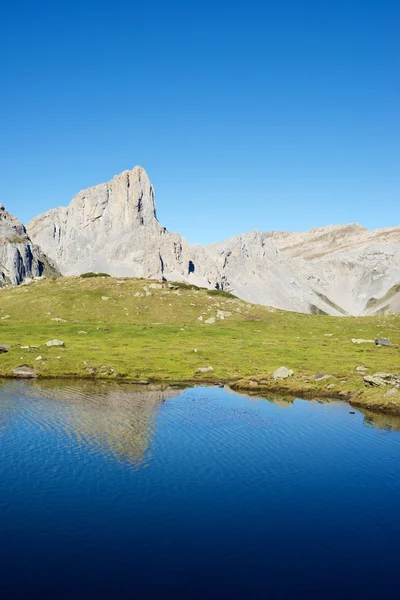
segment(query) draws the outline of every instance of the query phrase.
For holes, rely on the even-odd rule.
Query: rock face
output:
[[[57,270],[37,246],[32,243],[22,223],[14,217],[0,203],[0,287],[7,285],[19,285],[25,280],[43,276],[47,274],[57,274]]]
[[[183,269],[183,242],[178,234],[169,233],[157,220],[155,209],[154,190],[145,171],[140,167],[136,167],[131,171],[126,171],[115,177],[110,182],[90,188],[79,193],[67,208],[56,208],[32,220],[27,227],[32,238],[55,262],[63,275],[75,275],[90,271],[105,272],[117,276],[147,277],[160,279],[167,274],[169,278],[179,277]]]
[[[244,300],[295,311],[337,315],[385,314],[389,312],[400,312],[400,227],[369,231],[356,224],[318,228],[305,233],[269,232],[252,231],[209,246],[190,245],[177,234],[168,231],[157,221],[153,188],[145,171],[139,166],[130,171],[125,171],[108,182],[80,192],[67,208],[57,208],[35,218],[27,227],[30,237],[55,263],[63,275],[75,275],[89,271],[106,272],[115,276],[127,276],[184,281],[202,286],[230,291]]]

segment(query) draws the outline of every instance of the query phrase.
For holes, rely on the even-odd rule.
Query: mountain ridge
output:
[[[128,276],[183,281],[204,287],[225,289],[246,300],[289,310],[339,315],[352,314],[357,315],[400,311],[400,295],[393,291],[400,282],[400,226],[369,230],[356,223],[312,228],[307,232],[261,231],[257,229],[209,245],[189,244],[186,239],[162,226],[157,217],[154,189],[145,170],[138,166],[117,175],[109,181],[80,191],[67,207],[57,207],[34,218],[27,226],[29,236],[57,266],[63,275],[78,275],[86,271],[104,271],[116,276]],[[379,299],[386,298],[389,293],[388,302],[382,304]]]

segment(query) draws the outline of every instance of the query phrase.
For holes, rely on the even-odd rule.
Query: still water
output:
[[[400,526],[400,420],[352,411],[346,403],[277,402],[248,397],[217,388],[157,391],[139,391],[130,386],[59,383],[30,383],[10,382],[0,386],[0,586],[2,598],[144,597],[146,589],[161,595],[172,592],[188,597],[201,596],[285,598],[395,598],[399,592]]]

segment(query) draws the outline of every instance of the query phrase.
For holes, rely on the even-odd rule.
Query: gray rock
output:
[[[315,375],[314,379],[318,381],[319,380],[323,380],[335,377],[333,375],[327,374],[320,372]]]
[[[2,204],[0,204],[0,288],[9,285],[19,285],[25,282],[48,275],[54,275],[58,273],[56,268],[36,245],[30,239],[23,224],[6,210]],[[7,315],[3,320],[10,317]]]
[[[56,339],[49,341],[44,344],[48,347],[54,347],[65,346],[65,344],[63,341]]]
[[[375,344],[381,346],[390,346],[392,345],[390,341],[388,339],[384,338],[378,338],[375,340]]]
[[[384,397],[390,397],[399,393],[399,390],[397,388],[393,388],[389,390],[384,394]]]
[[[0,353],[7,353],[11,348],[11,346],[9,345],[0,345]]]
[[[30,367],[23,365],[24,366],[17,367],[13,369],[13,375],[18,378],[33,378],[37,377],[36,372]]]
[[[372,387],[377,387],[386,385],[385,381],[382,379],[373,375],[367,375],[363,377],[365,385]]]
[[[229,311],[217,310],[217,318],[223,320],[228,317],[229,317],[233,314]]]
[[[285,367],[279,367],[273,374],[273,379],[276,380],[281,380],[286,379],[294,375],[294,371],[289,369]]]
[[[216,322],[216,318],[215,317],[211,317],[204,321],[207,324],[214,324]]]
[[[358,366],[354,369],[358,372],[366,372],[367,370],[368,369],[364,366]]]
[[[210,366],[206,367],[199,368],[195,373],[202,374],[214,371],[214,368]]]
[[[372,375],[368,375],[364,376],[364,381],[366,385],[373,386],[382,386],[391,385],[395,386],[400,385],[400,373],[395,374],[391,373],[379,372]]]

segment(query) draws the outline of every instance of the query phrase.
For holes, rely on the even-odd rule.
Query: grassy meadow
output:
[[[389,397],[384,396],[389,388],[365,388],[363,374],[355,370],[357,366],[365,366],[369,375],[379,371],[400,373],[400,315],[355,318],[297,314],[246,303],[228,294],[185,286],[145,280],[103,277],[48,278],[18,287],[0,289],[0,344],[12,346],[8,352],[0,354],[0,376],[11,377],[15,367],[26,365],[34,368],[39,378],[95,378],[136,382],[143,381],[171,383],[187,382],[228,383],[234,388],[269,394],[287,393],[292,395],[349,398],[354,405],[400,412],[400,392]],[[378,347],[370,343],[354,344],[352,338],[374,339],[387,336],[394,346]],[[283,365],[294,371],[294,377],[278,382],[272,380],[272,373]],[[65,342],[65,347],[46,347],[45,343],[54,338]],[[334,377],[315,381],[315,375],[322,372]],[[214,369],[203,373],[197,371],[206,367]]]

